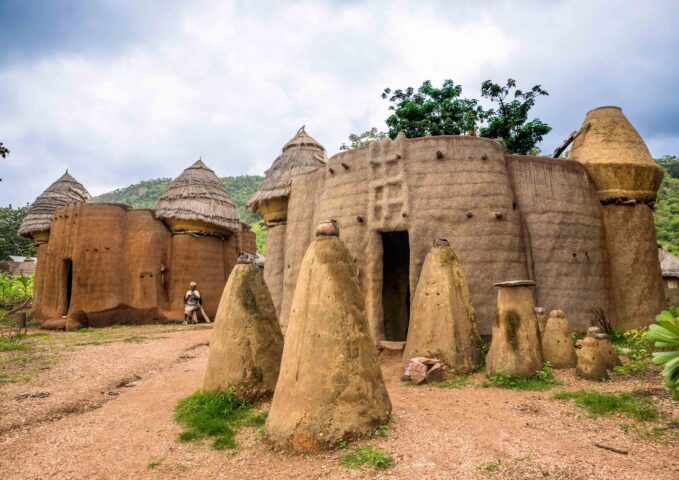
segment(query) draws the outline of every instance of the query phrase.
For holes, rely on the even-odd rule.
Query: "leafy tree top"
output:
[[[498,106],[484,111],[484,117],[487,121],[487,126],[480,127],[479,136],[497,139],[504,145],[507,151],[517,154],[537,153],[535,149],[544,136],[551,131],[551,127],[537,118],[528,122],[528,114],[535,104],[537,97],[549,94],[540,85],[536,85],[526,92],[516,88],[516,81],[510,78],[505,85],[500,85],[488,80],[482,83],[481,92],[482,96]]]
[[[529,112],[534,106],[538,97],[549,94],[539,84],[526,91],[516,88],[516,80],[509,78],[504,86],[488,80],[481,85],[481,94],[494,106],[485,110],[477,99],[463,98],[461,85],[457,85],[450,79],[445,80],[440,88],[434,87],[430,81],[425,81],[416,91],[413,87],[393,90],[386,88],[382,94],[382,98],[390,102],[389,110],[393,112],[386,120],[389,137],[393,139],[402,131],[409,138],[427,136],[446,135],[477,134],[483,137],[493,138],[503,144],[508,152],[518,154],[538,153],[537,145],[552,128],[538,119],[528,120]]]
[[[386,88],[382,94],[382,99],[387,99],[391,104],[388,109],[395,112],[386,119],[389,137],[393,139],[402,131],[408,138],[427,136],[446,135],[459,135],[474,130],[478,121],[483,115],[483,110],[476,99],[461,98],[462,90],[461,86],[448,79],[444,81],[441,88],[435,88],[428,79],[416,91],[411,87],[404,90]]]

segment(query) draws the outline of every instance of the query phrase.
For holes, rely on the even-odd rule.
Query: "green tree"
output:
[[[408,138],[443,135],[458,135],[467,133],[476,129],[477,124],[484,114],[483,108],[478,104],[478,100],[461,98],[462,87],[447,78],[441,88],[434,87],[428,79],[415,91],[411,86],[403,90],[399,89],[392,91],[389,87],[384,90],[382,97],[390,102],[389,110],[395,112],[386,119],[386,123],[389,128],[387,135],[393,139],[402,131]]]
[[[349,146],[345,143],[342,144],[339,149],[342,150],[347,150],[360,147],[368,144],[374,141],[380,140],[386,136],[385,132],[378,131],[376,127],[371,128],[371,129],[359,134],[349,134]]]
[[[34,242],[28,239],[19,236],[17,232],[28,210],[28,205],[18,208],[14,208],[10,205],[7,207],[0,207],[0,261],[5,259],[9,255],[34,256],[37,251]]]
[[[670,176],[675,179],[679,179],[679,157],[675,156],[666,155],[661,158],[656,160],[659,166],[665,170],[666,174]]]
[[[679,255],[679,178],[673,177],[671,168],[679,164],[679,158],[666,156],[656,160],[657,164],[666,171],[659,189],[654,211],[654,213],[657,241],[667,247],[669,251],[675,255]]]
[[[529,112],[535,104],[537,98],[548,94],[540,85],[536,85],[526,92],[517,88],[515,80],[510,78],[505,85],[496,84],[489,80],[484,81],[481,88],[482,97],[486,98],[498,106],[485,111],[484,115],[487,125],[480,128],[480,136],[496,139],[503,144],[508,152],[519,154],[539,153],[537,146],[545,135],[551,131],[551,127],[538,119],[528,120]]]

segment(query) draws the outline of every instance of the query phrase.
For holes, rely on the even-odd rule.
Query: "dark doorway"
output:
[[[62,315],[67,315],[70,308],[71,298],[72,292],[73,270],[73,264],[71,259],[64,259],[64,266],[63,264],[64,272],[64,291],[63,289],[64,299],[62,311]]]
[[[383,251],[383,272],[382,301],[384,317],[384,333],[387,340],[406,341],[409,322],[410,304],[409,273],[409,240],[407,232],[381,232]]]

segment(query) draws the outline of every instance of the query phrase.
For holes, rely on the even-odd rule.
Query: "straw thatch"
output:
[[[260,187],[247,203],[248,208],[255,211],[259,202],[276,198],[285,197],[289,195],[293,176],[316,169],[325,165],[326,156],[324,147],[310,136],[306,132],[303,125],[291,140],[283,147],[282,152],[276,159],[272,165],[265,173],[265,177]]]
[[[198,160],[179,175],[168,187],[160,197],[155,207],[156,218],[163,220],[178,219],[199,222],[236,232],[240,230],[240,218],[235,204],[217,175],[200,160]]]
[[[665,248],[661,247],[658,252],[661,269],[663,278],[679,278],[679,259],[673,255]]]
[[[65,205],[72,203],[81,203],[90,201],[92,197],[84,187],[84,186],[72,177],[67,170],[63,175],[46,189],[33,203],[30,207],[18,231],[19,235],[30,238],[32,233],[49,231],[50,230],[54,212]]]

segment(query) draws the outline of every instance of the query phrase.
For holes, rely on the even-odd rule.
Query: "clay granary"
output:
[[[80,310],[86,314],[90,326],[105,326],[115,323],[152,323],[183,318],[184,296],[191,281],[197,281],[208,316],[214,316],[226,281],[241,252],[255,253],[255,235],[240,219],[234,203],[216,174],[199,159],[170,184],[153,209],[137,209],[121,204],[92,203],[89,193],[67,173],[51,186],[32,204],[19,233],[35,240],[39,246],[34,288],[33,317],[37,322],[65,318]]]
[[[407,139],[402,135],[336,154],[326,161],[324,148],[301,128],[269,169],[261,188],[250,201],[248,206],[262,214],[268,227],[267,254],[264,274],[283,328],[287,326],[301,262],[320,221],[333,219],[355,264],[374,340],[405,341],[408,328],[410,301],[433,239],[446,238],[458,258],[467,282],[480,333],[489,335],[495,318],[495,283],[515,279],[533,279],[536,306],[566,311],[572,328],[584,331],[591,324],[592,310],[601,308],[618,328],[630,328],[650,323],[665,304],[651,208],[662,176],[643,140],[618,107],[602,107],[589,111],[566,159],[546,157],[510,155],[494,140],[470,136],[439,136]]]

